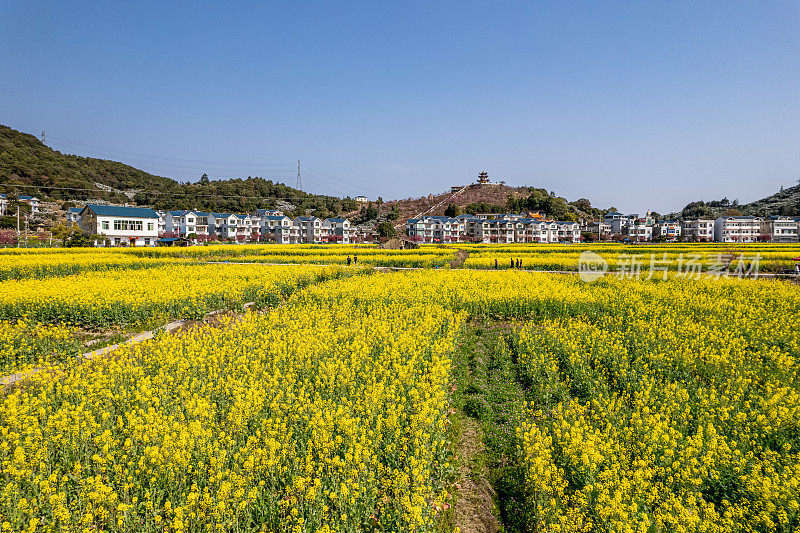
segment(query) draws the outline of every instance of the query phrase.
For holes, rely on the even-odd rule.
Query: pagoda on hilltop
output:
[[[487,184],[490,182],[488,174],[486,171],[483,171],[478,174],[478,178],[477,183],[483,185],[483,184]]]

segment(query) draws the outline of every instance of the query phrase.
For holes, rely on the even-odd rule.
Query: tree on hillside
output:
[[[361,218],[363,222],[376,219],[379,213],[377,208],[370,202],[369,204],[361,209]]]
[[[210,180],[207,174],[205,173],[200,177],[199,181],[199,185],[206,186],[210,184]]]
[[[450,203],[445,210],[444,215],[450,217],[456,217],[460,214],[459,211],[460,211],[458,207],[454,204]]]
[[[528,210],[540,211],[549,216],[558,220],[569,220],[572,213],[572,209],[567,203],[565,199],[555,196],[553,192],[548,193],[545,189],[533,189],[528,197],[517,199],[509,197],[508,202],[508,207],[510,211],[517,212]]]
[[[574,202],[573,201],[573,205],[584,211],[585,211],[592,208],[591,204],[589,200],[585,198],[581,198]]]
[[[378,224],[377,229],[378,233],[380,237],[393,237],[396,233],[395,229],[391,223],[387,221],[385,221]]]

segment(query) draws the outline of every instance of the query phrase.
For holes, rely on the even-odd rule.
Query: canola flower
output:
[[[117,250],[71,249],[41,249],[23,250],[9,249],[0,252],[0,281],[10,279],[45,278],[55,276],[62,276],[86,271],[147,268],[167,263],[169,258],[140,258]]]
[[[32,323],[25,320],[19,320],[14,322],[0,322],[0,375],[27,370],[34,366],[42,366],[48,364],[65,362],[79,353],[80,343],[77,339],[77,331],[73,328],[60,325],[44,325]]]
[[[286,278],[291,296],[281,308],[219,329],[196,329],[181,336],[163,336],[90,363],[39,374],[0,400],[0,526],[6,530],[233,531],[434,531],[441,525],[439,511],[449,498],[453,459],[448,422],[452,349],[466,317],[508,320],[520,330],[509,336],[527,401],[508,468],[517,470],[521,528],[534,531],[790,531],[798,529],[800,478],[800,398],[797,359],[800,349],[800,297],[795,286],[784,282],[727,279],[634,281],[606,278],[587,285],[574,276],[509,271],[433,270],[365,275],[331,280],[292,278],[290,273],[329,271],[325,268],[248,266],[273,281]],[[169,265],[164,272],[211,268],[224,285],[234,265]],[[137,305],[146,306],[149,295],[139,295]],[[154,293],[159,306],[168,296]]]
[[[729,280],[694,282],[674,280],[658,283],[607,282],[619,292],[617,298],[609,299],[607,312],[591,319],[550,317],[521,329],[516,347],[530,399],[526,421],[517,428],[519,465],[524,476],[525,521],[531,530],[578,531],[793,531],[800,525],[800,435],[798,428],[800,401],[797,357],[800,352],[800,296],[794,286],[784,283]]]
[[[627,261],[639,261],[643,270],[649,268],[652,257],[657,267],[675,271],[690,264],[699,264],[705,273],[714,264],[736,265],[740,259],[749,266],[757,254],[760,272],[778,272],[793,271],[795,262],[791,259],[800,255],[800,246],[793,244],[759,243],[755,244],[681,243],[626,245],[612,243],[567,245],[561,244],[459,244],[423,245],[414,250],[398,250],[380,249],[374,245],[310,244],[279,245],[267,244],[197,246],[184,248],[151,248],[21,249],[0,250],[0,280],[60,276],[93,270],[114,270],[144,268],[167,264],[214,262],[239,262],[344,265],[348,256],[358,256],[360,265],[409,268],[448,268],[457,251],[462,250],[469,254],[461,268],[494,269],[495,259],[499,269],[511,269],[511,260],[521,260],[524,268],[534,270],[574,271],[578,269],[582,251],[595,252],[607,262],[612,270],[620,268]]]
[[[464,268],[493,269],[496,261],[499,269],[511,269],[511,259],[520,259],[524,268],[534,270],[578,271],[582,251],[590,251],[596,253],[606,261],[611,269],[617,269],[632,258],[642,263],[642,269],[650,268],[651,259],[659,268],[666,268],[672,271],[685,267],[690,262],[698,264],[706,271],[712,264],[736,264],[740,259],[750,265],[758,254],[759,269],[763,272],[793,271],[794,265],[793,258],[800,255],[800,246],[793,244],[760,243],[752,244],[706,243],[676,243],[636,245],[605,244],[452,244],[447,247],[464,249],[470,253],[464,264]]]
[[[362,298],[362,288],[383,283],[382,275],[328,282],[314,287],[314,294],[297,294],[285,307],[262,316],[249,313],[243,321],[222,329],[198,329],[182,337],[166,335],[85,365],[37,375],[0,402],[0,502],[3,529],[11,531],[111,530],[120,531],[261,531],[356,531],[374,528],[389,531],[429,531],[435,529],[438,511],[448,496],[446,483],[451,473],[451,451],[447,437],[449,353],[463,316],[441,306],[409,305],[407,297],[385,299],[378,308]]]
[[[201,318],[211,310],[231,308],[253,300],[258,307],[275,305],[284,297],[303,285],[331,277],[359,272],[354,269],[346,271],[337,267],[315,267],[311,268],[252,265],[181,265],[177,264],[150,268],[89,272],[46,279],[7,280],[0,283],[0,320],[14,320],[25,316],[31,321],[97,327],[112,325],[141,324],[157,322],[169,317]]]

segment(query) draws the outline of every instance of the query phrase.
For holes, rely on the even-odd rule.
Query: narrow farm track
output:
[[[185,319],[179,319],[170,322],[153,330],[142,332],[135,335],[125,341],[80,354],[77,358],[88,360],[107,355],[123,347],[136,345],[151,339],[162,332],[168,333],[176,330],[191,322]],[[10,386],[17,383],[41,371],[41,368],[34,368],[28,370],[0,378],[0,385]],[[206,315],[203,320],[207,320],[225,311],[226,310],[216,310]],[[243,310],[246,310],[254,305],[254,302],[248,302],[242,305]]]

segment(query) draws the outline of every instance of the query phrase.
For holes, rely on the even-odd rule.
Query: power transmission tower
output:
[[[300,169],[300,161],[298,157],[298,165],[296,183],[296,189],[298,190],[302,190],[301,176]]]
[[[42,144],[45,144],[46,138],[46,132],[43,130],[41,134],[41,140]]]

